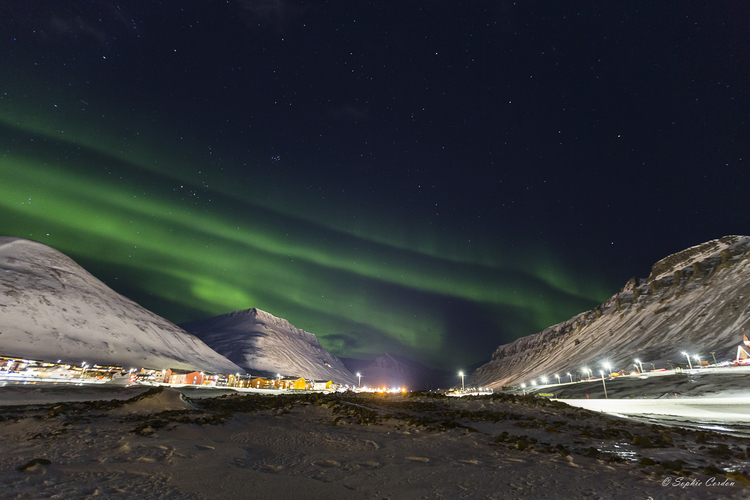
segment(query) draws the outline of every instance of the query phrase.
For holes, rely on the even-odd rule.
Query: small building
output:
[[[197,385],[203,385],[204,376],[201,372],[172,368],[171,368],[166,371],[164,379],[165,383],[174,384]]]
[[[332,390],[334,385],[332,381],[328,380],[314,380],[310,382],[310,389],[318,391],[319,390],[323,391],[326,390]]]
[[[147,368],[141,368],[140,372],[136,376],[136,380],[148,382],[163,383],[168,383],[169,377],[169,370],[159,370]]]
[[[275,388],[275,384],[276,380],[274,379],[270,379],[262,377],[257,377],[250,379],[248,383],[248,387],[259,389],[270,389]]]
[[[745,333],[743,333],[743,344],[738,346],[737,350],[736,363],[743,364],[750,364],[750,353],[748,352],[750,349],[750,341]]]
[[[279,389],[292,390],[304,390],[307,388],[307,384],[304,378],[292,377],[285,377],[280,379],[279,384]]]

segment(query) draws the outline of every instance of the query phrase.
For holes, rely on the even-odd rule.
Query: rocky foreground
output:
[[[479,397],[451,398],[422,394],[387,396],[356,394],[310,394],[267,396],[226,393],[217,397],[189,398],[173,389],[152,388],[134,396],[130,388],[108,400],[5,406],[0,407],[0,485],[4,498],[156,498],[160,499],[267,498],[495,498],[595,498],[610,499],[655,498],[745,498],[750,495],[750,440],[720,434],[649,425],[612,417],[532,396],[499,395]]]

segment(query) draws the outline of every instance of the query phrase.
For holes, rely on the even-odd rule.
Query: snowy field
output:
[[[675,399],[597,399],[560,399],[557,400],[578,407],[596,411],[626,415],[667,415],[683,417],[690,419],[705,419],[750,422],[750,398],[697,398]]]
[[[4,498],[273,499],[283,498],[358,499],[468,498],[512,499],[521,498],[679,499],[748,498],[749,440],[721,433],[654,426],[539,398],[504,395],[458,398],[356,394],[318,394],[266,396],[211,390],[134,387],[53,387],[54,391],[26,386],[0,387],[0,400],[24,404],[0,406],[0,487]],[[701,482],[687,488],[682,485],[692,480]]]

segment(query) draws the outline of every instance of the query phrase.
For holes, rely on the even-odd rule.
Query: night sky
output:
[[[116,290],[176,324],[256,306],[314,334],[336,356],[367,358],[387,351],[410,357],[432,367],[454,370],[488,360],[496,346],[539,331],[605,301],[633,276],[646,277],[657,259],[725,234],[750,234],[750,91],[750,8],[746,2],[546,2],[208,0],[151,2],[6,0],[0,4],[0,234],[34,239],[64,252]]]

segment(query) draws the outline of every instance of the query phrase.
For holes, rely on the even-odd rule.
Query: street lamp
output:
[[[277,385],[279,389],[281,389],[281,385],[280,382],[281,378],[281,374],[278,374],[277,372],[277,378],[278,380]]]
[[[642,363],[641,363],[639,359],[635,359],[634,361],[639,364],[640,368],[640,372],[643,373]]]
[[[569,371],[567,374],[570,378],[570,381],[572,384],[573,380],[572,375]]]
[[[714,365],[716,365],[717,364],[715,356],[715,351],[711,351],[710,353],[712,356],[714,361]]]
[[[583,373],[586,374],[590,375],[591,371],[591,370],[586,367],[583,367],[582,370]]]
[[[694,359],[698,362],[698,366],[702,366],[700,364],[700,356],[696,354],[695,356],[694,354]]]
[[[600,370],[601,375],[602,379],[603,387],[604,387],[605,399],[608,399],[608,397],[606,389],[606,385],[604,377],[604,371]]]
[[[536,381],[534,380],[532,380],[531,383],[532,386],[536,386]]]
[[[357,372],[357,374],[356,374],[358,378],[358,388],[361,387],[361,373]]]
[[[547,378],[548,377],[544,376],[542,377],[541,378],[541,382],[546,385],[547,383]]]
[[[603,365],[604,368],[609,371],[610,376],[612,372],[611,367],[611,366],[608,362],[604,362]]]
[[[691,369],[692,371],[692,364],[690,360],[690,357],[688,353],[683,351],[682,354],[685,355],[688,361],[690,371]]]
[[[460,378],[461,376],[462,384],[462,391],[464,391],[465,390],[464,379],[465,376],[463,371],[460,371],[459,374]]]
[[[559,374],[555,374],[555,376],[558,380],[558,384],[560,384],[561,383]]]

